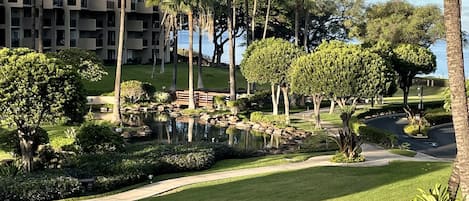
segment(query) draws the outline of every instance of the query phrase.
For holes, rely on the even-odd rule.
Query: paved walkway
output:
[[[414,157],[407,157],[393,154],[375,145],[364,144],[362,147],[366,161],[361,163],[347,164],[340,164],[328,162],[331,156],[321,156],[313,157],[303,162],[291,163],[280,165],[262,167],[236,170],[198,175],[165,180],[151,184],[135,189],[109,196],[93,199],[93,201],[118,201],[137,200],[153,196],[157,196],[172,190],[185,186],[198,183],[230,178],[254,175],[278,172],[298,170],[308,168],[322,166],[338,166],[361,167],[381,166],[389,164],[392,161],[428,161],[435,162],[443,160],[422,154],[418,154]]]

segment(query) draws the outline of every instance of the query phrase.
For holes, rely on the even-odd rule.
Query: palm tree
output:
[[[463,197],[469,195],[469,165],[469,159],[468,155],[469,147],[469,138],[467,135],[469,132],[469,117],[465,85],[464,68],[462,46],[461,21],[461,0],[444,0],[444,16],[446,32],[447,52],[447,60],[449,83],[451,94],[452,111],[453,121],[456,139],[457,151],[457,157],[454,163],[453,171],[449,181],[449,189],[452,200],[455,200],[459,185],[461,189]]]
[[[204,88],[202,74],[202,36],[202,28],[201,23],[202,25],[202,19],[199,12],[198,21],[198,34],[199,32],[198,43],[199,46],[198,51],[198,63],[197,61],[198,69],[198,78],[197,87],[198,89],[202,89]]]
[[[229,9],[228,25],[229,45],[229,54],[230,58],[229,71],[229,82],[230,96],[230,100],[236,100],[236,90],[235,69],[235,54],[233,32],[235,16],[235,2],[231,2],[236,0],[227,0],[227,5]]]
[[[299,20],[300,16],[299,16],[301,11],[302,5],[302,1],[304,0],[296,0],[295,3],[295,28],[294,26],[295,34],[295,39],[294,41],[296,46],[300,45],[299,44]]]
[[[120,16],[119,35],[118,48],[117,63],[116,70],[115,83],[114,90],[115,94],[114,95],[115,103],[113,106],[113,122],[118,124],[122,123],[120,107],[121,81],[121,75],[122,61],[124,46],[123,48],[124,43],[125,21],[125,12],[126,2],[125,0],[121,0]]]
[[[43,12],[44,4],[43,0],[39,0],[40,3],[38,11],[38,22],[39,20],[38,27],[38,52],[42,53],[44,48],[43,47]]]
[[[188,26],[189,32],[189,56],[188,54],[189,60],[189,105],[189,109],[195,109],[194,94],[194,89],[193,67],[193,19],[193,12],[192,8],[189,7],[187,10],[186,14],[188,15],[188,22],[189,28]]]
[[[268,23],[270,14],[271,2],[271,0],[268,0],[267,7],[267,9],[266,14],[264,27],[263,38],[264,39],[266,38]]]

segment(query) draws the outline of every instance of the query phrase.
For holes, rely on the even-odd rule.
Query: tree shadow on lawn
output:
[[[272,174],[264,176],[233,181],[228,183],[218,182],[203,184],[199,187],[190,188],[181,192],[148,199],[149,200],[215,200],[219,201],[228,200],[296,200],[355,200],[410,200],[418,193],[417,188],[427,189],[431,187],[436,183],[445,183],[450,175],[451,167],[451,163],[405,162],[393,162],[389,166],[360,168],[354,167],[316,167],[303,170]]]

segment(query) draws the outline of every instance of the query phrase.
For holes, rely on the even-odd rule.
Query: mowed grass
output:
[[[124,65],[122,68],[122,81],[133,80],[137,80],[151,83],[158,90],[162,90],[163,86],[168,90],[171,86],[172,80],[173,64],[165,64],[165,73],[160,73],[160,66],[157,66],[155,70],[155,77],[151,79],[152,69],[152,65]],[[220,90],[228,90],[229,82],[228,68],[220,67],[203,67],[202,71],[204,88]],[[84,82],[85,87],[88,95],[100,95],[104,93],[112,92],[114,90],[115,66],[107,66],[106,69],[108,75],[98,82]],[[179,63],[177,71],[177,89],[188,89],[188,63]],[[246,81],[238,69],[236,73],[237,88],[246,88]],[[198,69],[196,65],[194,65],[194,87],[197,88]]]
[[[359,168],[347,167],[318,167],[295,171],[223,180],[192,185],[183,188],[181,192],[158,197],[149,198],[144,200],[183,201],[187,200],[198,201],[222,201],[235,200],[239,201],[248,200],[264,201],[277,200],[293,200],[297,201],[308,200],[365,201],[394,201],[411,200],[418,193],[417,188],[427,189],[433,187],[435,183],[446,183],[451,172],[451,163],[405,162],[394,162],[387,166]]]

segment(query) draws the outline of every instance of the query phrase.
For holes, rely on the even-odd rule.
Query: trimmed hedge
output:
[[[357,119],[362,119],[366,117],[366,116],[370,116],[382,113],[404,113],[403,106],[400,104],[389,104],[391,105],[387,105],[380,108],[371,108],[367,111],[356,115]],[[426,109],[430,109],[441,108],[443,107],[444,103],[443,101],[433,101],[431,102],[425,102],[424,105]],[[418,103],[409,103],[410,108],[418,108]]]
[[[439,112],[437,113],[428,113],[425,115],[425,119],[431,124],[429,125],[437,125],[447,123],[451,123],[452,121],[452,117],[451,113],[445,112]]]
[[[267,115],[262,113],[264,112],[252,112],[250,115],[250,120],[253,122],[268,124],[275,125],[279,127],[285,127],[286,125],[285,119],[285,115]]]
[[[27,200],[32,201],[55,200],[75,196],[79,196],[83,189],[80,182],[75,178],[64,176],[42,176],[36,177],[28,175],[21,175],[23,176],[9,177],[0,177],[0,200],[19,201],[23,201]]]

